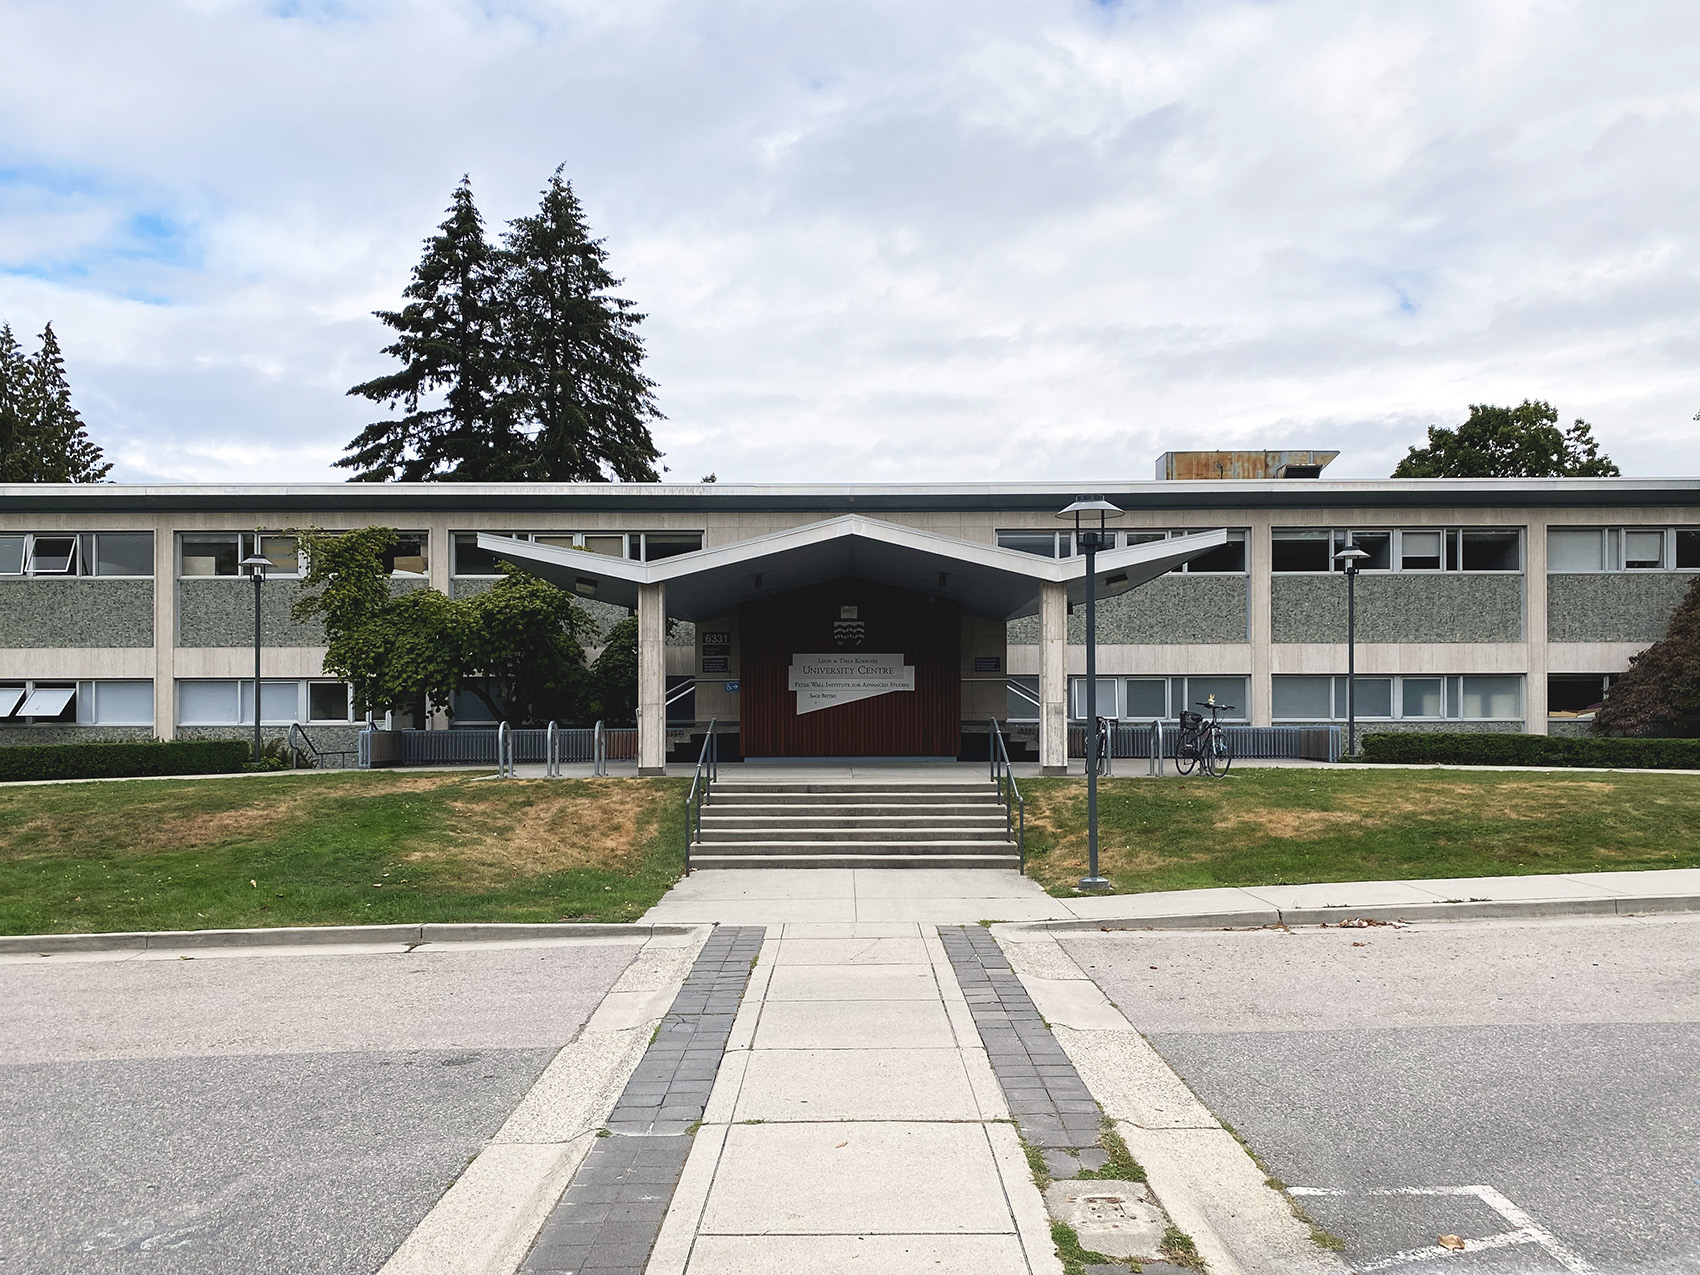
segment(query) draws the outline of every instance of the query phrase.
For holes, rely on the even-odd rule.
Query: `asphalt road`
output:
[[[1277,1178],[1321,1193],[1300,1200],[1317,1221],[1347,1241],[1346,1257],[1354,1269],[1506,1275],[1569,1271],[1617,1275],[1700,1273],[1700,918],[1434,924],[1427,927],[1071,936],[1062,943],[1220,1118],[1232,1125]],[[1489,1244],[1462,1254],[1437,1247],[1441,1234]]]
[[[224,959],[0,962],[0,1256],[0,1274],[194,1275],[243,1271],[338,1275],[376,1270],[496,1130],[561,1046],[573,1037],[638,947],[602,944],[391,954],[248,956]]]

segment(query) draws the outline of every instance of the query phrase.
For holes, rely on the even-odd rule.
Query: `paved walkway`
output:
[[[1459,918],[1509,914],[1588,915],[1693,909],[1700,898],[1700,869],[1685,869],[1231,888],[1052,898],[1033,880],[1012,872],[982,869],[732,869],[700,871],[685,879],[644,916],[645,922],[738,924],[930,922],[937,925],[984,921],[1127,921],[1157,925],[1221,925],[1312,924],[1348,913],[1390,918]]]
[[[880,1272],[891,1275],[946,1269],[1013,1275],[1055,1268],[1048,1223],[998,1083],[935,928],[911,922],[832,924],[799,921],[770,929],[734,1027],[720,1072],[647,1275],[752,1275],[757,1272]]]

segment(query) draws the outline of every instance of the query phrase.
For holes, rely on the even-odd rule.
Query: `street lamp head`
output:
[[[1109,519],[1121,517],[1125,511],[1099,496],[1082,496],[1055,515],[1060,519],[1073,519],[1078,549],[1088,552],[1108,547],[1108,540],[1105,525]]]
[[[1334,555],[1334,559],[1343,564],[1343,569],[1349,574],[1354,574],[1360,569],[1362,562],[1371,556],[1368,552],[1351,543]]]
[[[272,564],[270,560],[260,555],[255,554],[241,560],[239,565],[248,569],[248,574],[255,579],[264,580],[267,570]]]

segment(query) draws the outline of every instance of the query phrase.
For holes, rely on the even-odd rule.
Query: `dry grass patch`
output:
[[[1263,837],[1299,840],[1312,840],[1344,829],[1379,824],[1385,820],[1371,818],[1354,811],[1303,810],[1276,808],[1260,808],[1224,814],[1215,819],[1214,830],[1226,832],[1248,829]]]
[[[622,779],[575,781],[503,781],[501,788],[485,789],[448,802],[455,826],[442,847],[409,852],[403,860],[453,865],[457,877],[468,886],[486,887],[518,877],[541,876],[573,869],[618,869],[630,866],[639,856],[659,802],[669,799],[664,792]]]

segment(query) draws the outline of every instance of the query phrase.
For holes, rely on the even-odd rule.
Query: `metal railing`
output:
[[[691,851],[693,843],[701,838],[701,807],[710,803],[712,784],[717,779],[718,759],[716,720],[711,720],[695,769],[691,786],[687,798],[685,814],[684,871],[687,876],[691,871]]]
[[[1342,754],[1342,728],[1335,726],[1281,726],[1259,727],[1225,724],[1223,730],[1231,741],[1236,759],[1299,759],[1338,762]],[[1180,733],[1178,725],[1154,722],[1115,723],[1109,731],[1111,759],[1150,759],[1157,762],[1173,757]],[[1077,758],[1085,756],[1085,724],[1069,723],[1069,757]],[[1163,773],[1160,763],[1152,773]]]
[[[998,789],[999,797],[1006,809],[1006,836],[1013,836],[1018,845],[1020,874],[1025,874],[1025,817],[1024,800],[1019,791],[1010,761],[1006,742],[996,718],[989,720],[989,733],[990,777]]]
[[[285,746],[289,749],[292,768],[300,768],[300,758],[303,752],[310,758],[313,768],[328,769],[327,759],[332,757],[339,758],[335,766],[348,769],[351,765],[365,765],[361,758],[358,737],[355,748],[336,750],[319,748],[300,724],[292,722]],[[356,759],[352,764],[350,758]]]

